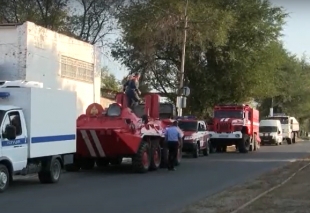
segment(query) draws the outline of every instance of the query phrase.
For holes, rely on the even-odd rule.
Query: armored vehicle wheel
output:
[[[95,160],[91,158],[84,158],[86,159],[82,159],[81,162],[81,169],[86,170],[90,170],[94,168],[95,164]]]
[[[151,154],[151,161],[150,170],[156,170],[160,167],[162,158],[161,153],[161,148],[159,144],[160,143],[155,143],[154,145],[153,143]]]
[[[182,158],[182,147],[179,147],[176,161],[176,166],[179,166],[181,162]]]
[[[8,187],[9,185],[10,179],[10,175],[8,170],[6,166],[2,164],[0,164],[0,193],[4,192]]]
[[[57,183],[59,180],[61,176],[61,172],[62,168],[60,160],[56,158],[54,158],[49,161],[47,161],[43,162],[42,171],[41,170],[38,174],[39,179],[41,183]]]
[[[100,158],[96,160],[96,164],[98,168],[103,168],[109,166],[110,161],[109,160],[108,158]]]
[[[119,158],[111,158],[110,160],[110,164],[116,166],[116,165],[120,165],[122,162],[123,158],[121,157],[117,157]]]
[[[136,154],[132,159],[133,168],[135,172],[144,173],[148,171],[150,166],[151,157],[150,156],[150,148],[149,144],[145,141],[142,141],[139,148],[137,153]]]
[[[248,153],[248,152],[250,148],[250,138],[246,136],[243,136],[239,143],[238,148],[240,153]]]

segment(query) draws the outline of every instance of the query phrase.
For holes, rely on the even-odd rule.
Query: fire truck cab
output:
[[[226,152],[228,146],[235,145],[236,149],[241,153],[246,153],[249,151],[255,151],[260,148],[259,127],[259,111],[253,108],[248,105],[242,104],[237,105],[235,104],[219,105],[214,107],[214,111],[213,122],[210,129],[209,133],[211,149],[209,150],[212,152]]]

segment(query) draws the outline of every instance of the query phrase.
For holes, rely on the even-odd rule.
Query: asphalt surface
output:
[[[212,154],[208,157],[202,157],[198,159],[184,158],[181,165],[176,172],[172,172],[162,169],[156,172],[152,172],[145,174],[135,174],[131,173],[130,166],[126,165],[119,167],[115,167],[102,171],[81,172],[77,173],[64,173],[61,180],[58,184],[46,185],[41,185],[35,177],[18,179],[6,192],[0,195],[0,206],[1,212],[12,213],[32,213],[36,212],[41,213],[67,213],[71,212],[78,213],[83,213],[87,212],[92,213],[98,212],[111,213],[124,213],[128,212],[137,213],[164,213],[179,212],[180,209],[191,203],[215,193],[235,184],[241,183],[256,177],[265,172],[283,165],[288,162],[306,155],[310,152],[310,142],[300,142],[294,145],[270,146],[262,147],[259,151],[246,154],[234,153]]]

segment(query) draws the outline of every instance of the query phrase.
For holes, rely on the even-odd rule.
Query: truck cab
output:
[[[272,116],[267,117],[266,119],[271,120],[279,120],[281,124],[282,129],[283,139],[289,144],[295,143],[296,142],[296,138],[300,129],[299,124],[299,123],[295,117],[293,117],[286,115],[283,113],[274,113],[274,115]]]
[[[239,152],[246,153],[249,151],[254,151],[258,149],[260,141],[259,134],[259,111],[245,104],[225,104],[221,105],[214,106],[214,113],[212,125],[212,131],[209,131],[210,140],[212,149],[209,151],[226,152],[228,146],[234,145]]]
[[[199,158],[201,151],[205,157],[209,155],[209,137],[208,135],[206,123],[202,120],[197,120],[197,118],[193,116],[184,116],[180,117],[177,117],[178,123],[179,128],[183,131],[184,135],[183,140],[183,144],[182,151],[186,153],[190,154],[195,158]]]

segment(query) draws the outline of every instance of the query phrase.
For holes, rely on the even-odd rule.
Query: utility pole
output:
[[[184,85],[184,74],[185,62],[186,50],[187,36],[188,18],[187,14],[188,6],[188,0],[186,0],[185,12],[184,14],[185,18],[184,22],[183,37],[182,47],[181,64],[180,71],[179,88],[178,95],[181,96],[182,94],[182,89]],[[182,108],[180,105],[178,108],[178,116],[182,116]]]

